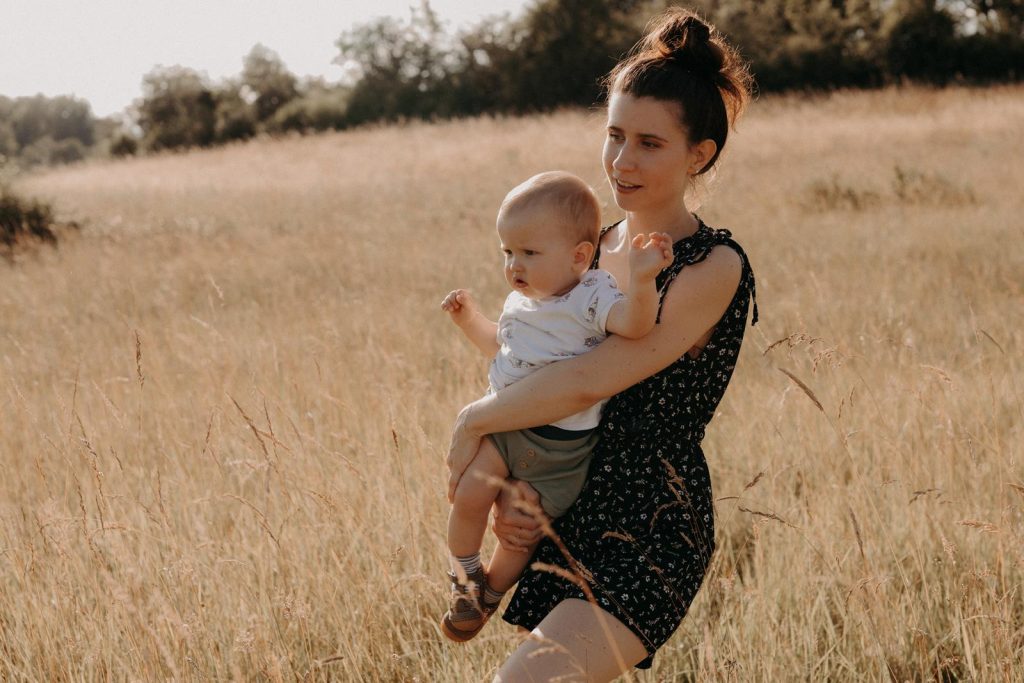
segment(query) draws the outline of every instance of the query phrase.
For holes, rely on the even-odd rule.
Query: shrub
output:
[[[902,167],[897,165],[894,169],[894,177],[892,183],[893,193],[899,202],[909,204],[926,204],[948,206],[974,205],[977,201],[974,191],[969,185],[961,186],[951,181],[941,174],[924,172],[911,168]]]
[[[336,130],[346,127],[347,108],[344,95],[337,91],[313,92],[298,99],[293,100],[279,109],[269,123],[268,129],[273,132],[299,131],[297,132]]]
[[[56,244],[57,235],[54,229],[54,221],[52,207],[36,200],[27,200],[15,194],[7,188],[0,186],[0,255],[10,259],[16,246],[30,240]]]
[[[19,166],[25,169],[30,169],[37,166],[44,166],[50,163],[51,156],[55,147],[55,141],[49,136],[45,136],[37,139],[20,150],[18,154],[18,160]]]
[[[55,142],[50,152],[49,161],[51,165],[72,163],[83,160],[86,156],[86,149],[78,139],[74,138],[66,138]]]
[[[132,156],[136,154],[138,150],[138,142],[136,138],[125,132],[121,132],[112,139],[109,150],[110,154],[115,157],[121,157]]]
[[[813,211],[830,211],[839,210],[860,211],[877,205],[881,199],[880,195],[874,190],[856,187],[840,179],[839,174],[834,174],[827,180],[818,180],[810,184],[805,190],[803,203],[806,209]]]

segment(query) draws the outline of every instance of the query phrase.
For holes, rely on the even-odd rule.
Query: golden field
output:
[[[608,199],[599,163],[602,113],[570,111],[546,116],[393,126],[67,168],[19,180],[16,190],[50,200],[84,229],[0,266],[0,674],[3,680],[210,680],[487,681],[516,642],[512,627],[497,621],[467,647],[446,643],[435,624],[445,606],[445,450],[455,413],[486,387],[486,364],[437,309],[442,295],[455,286],[471,286],[495,316],[505,295],[492,218],[506,190],[537,171],[562,168],[581,174]],[[712,570],[685,623],[639,681],[1023,681],[1024,663],[1024,87],[906,91],[761,98],[742,121],[700,213],[710,225],[729,228],[748,251],[756,273],[761,322],[749,331],[740,364],[705,443],[716,492],[718,549]]]

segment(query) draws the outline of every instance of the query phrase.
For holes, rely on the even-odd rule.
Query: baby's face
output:
[[[582,274],[589,265],[574,240],[563,232],[553,221],[546,220],[542,211],[522,211],[513,216],[499,215],[497,227],[502,250],[504,254],[504,275],[511,288],[532,299],[563,295],[577,285]]]

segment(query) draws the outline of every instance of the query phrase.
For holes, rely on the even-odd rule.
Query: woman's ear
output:
[[[691,147],[691,165],[687,172],[691,175],[696,175],[700,173],[714,156],[717,150],[717,145],[712,139],[705,139]]]
[[[582,265],[584,270],[589,268],[595,252],[595,245],[589,241],[582,241],[576,245],[574,252],[574,265],[578,266]]]

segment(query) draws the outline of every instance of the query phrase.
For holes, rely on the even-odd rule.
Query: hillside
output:
[[[496,316],[505,293],[492,221],[505,191],[535,172],[561,167],[587,178],[608,202],[599,161],[604,125],[601,112],[567,111],[545,116],[411,124],[70,167],[22,179],[16,187],[82,222],[81,232],[0,268],[0,456],[3,465],[0,579],[0,678],[26,680],[121,678],[127,671],[143,679],[482,680],[515,643],[512,628],[496,622],[468,648],[443,643],[435,624],[444,607],[444,460],[449,428],[459,408],[486,388],[486,365],[437,310],[449,289],[469,285]],[[725,163],[698,212],[710,225],[729,228],[744,245],[755,267],[761,322],[749,333],[739,368],[705,442],[717,499],[717,552],[714,568],[684,625],[641,680],[1024,680],[1024,519],[1023,439],[1024,183],[1024,87],[904,90],[760,99],[729,142]]]

